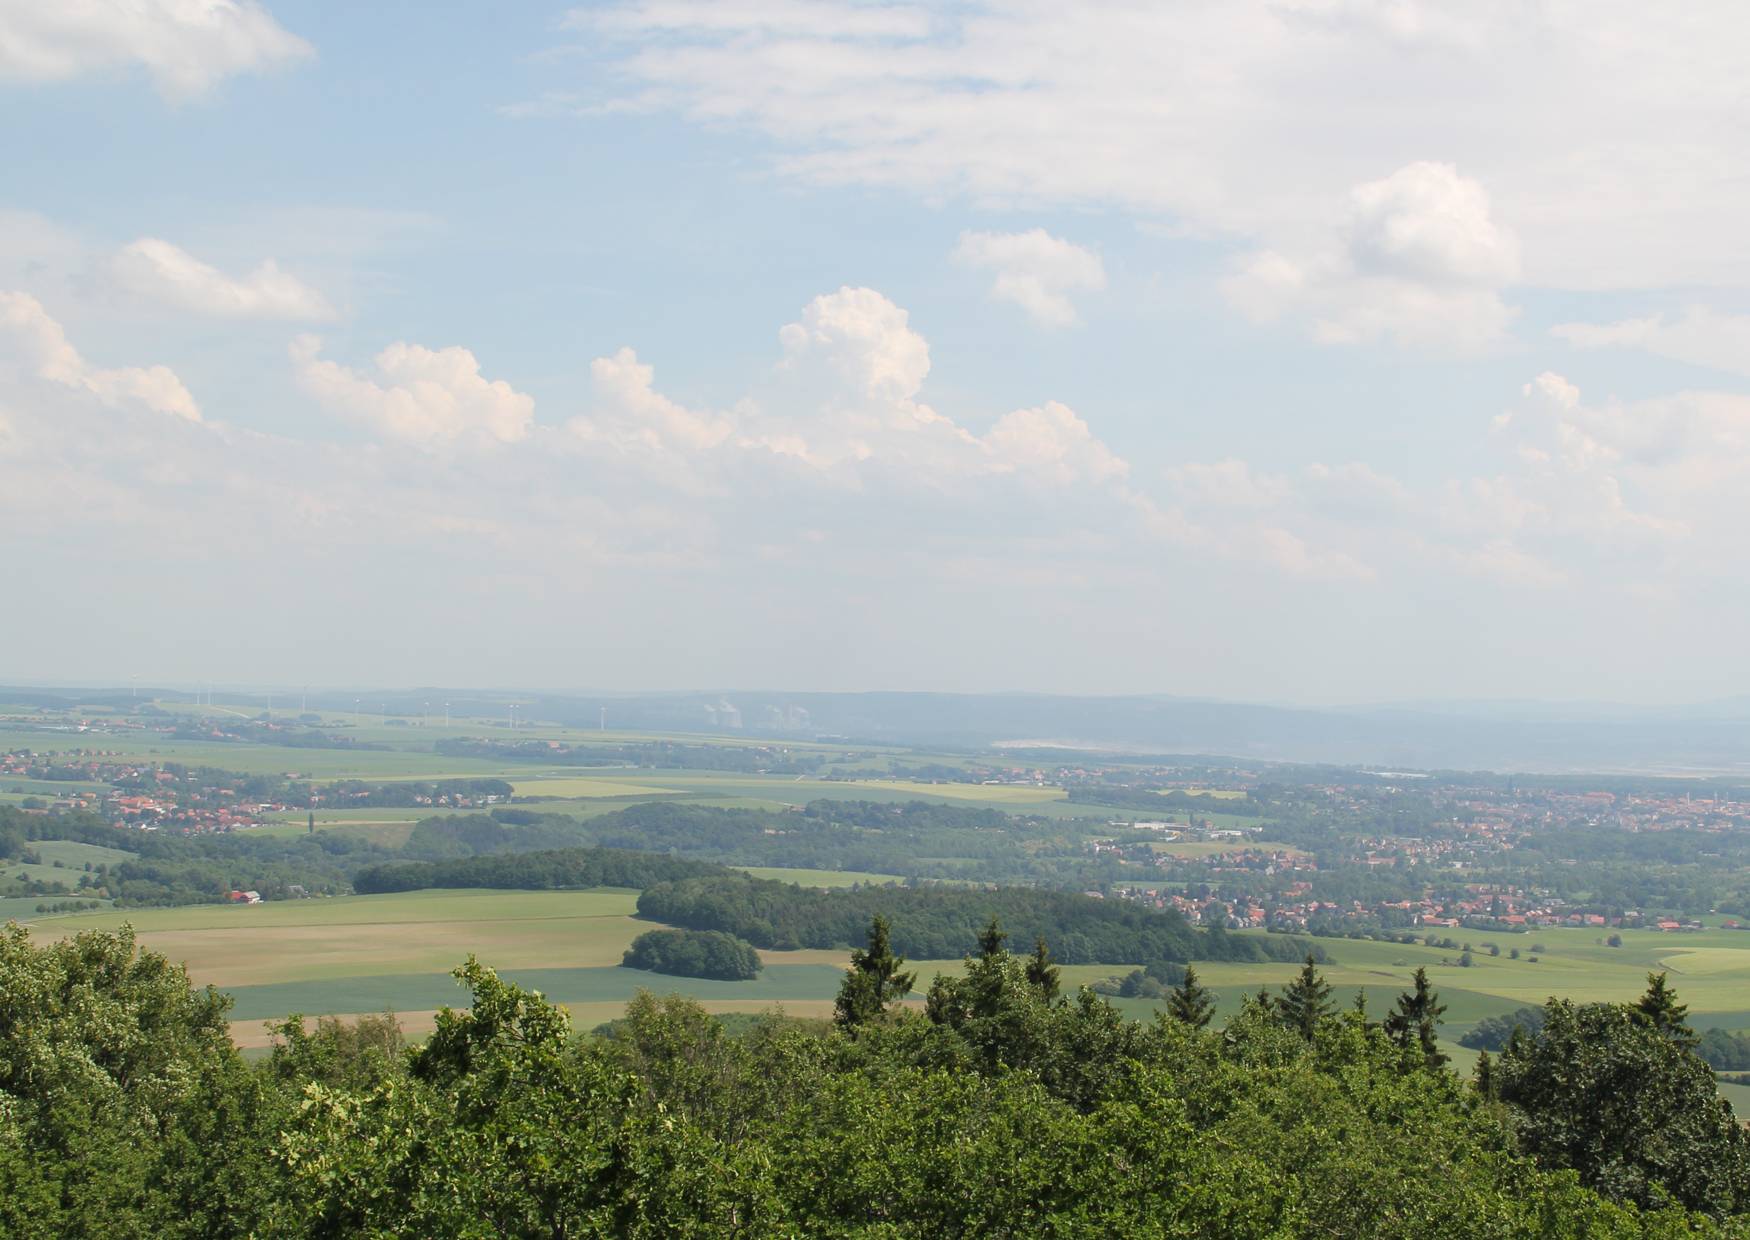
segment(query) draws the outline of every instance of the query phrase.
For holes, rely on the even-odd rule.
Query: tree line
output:
[[[1213,960],[1255,961],[1297,959],[1310,950],[1307,941],[1286,936],[1245,936],[1195,929],[1175,910],[1150,908],[1133,901],[1095,899],[1082,894],[1029,888],[869,887],[820,891],[734,872],[658,883],[640,893],[639,915],[680,927],[726,931],[759,947],[776,950],[844,948],[857,943],[874,915],[887,916],[897,949],[918,959],[955,958],[993,915],[1028,938],[1047,938],[1065,963]]]
[[[663,883],[729,874],[722,867],[662,855],[607,848],[576,848],[529,853],[494,854],[437,862],[395,862],[367,867],[353,876],[353,889],[362,895],[436,888],[478,888],[540,890],[598,887],[646,888]]]

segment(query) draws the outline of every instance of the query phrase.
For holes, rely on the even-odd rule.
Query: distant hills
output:
[[[1546,772],[1613,771],[1683,775],[1750,775],[1750,698],[1740,697],[1682,707],[1640,707],[1607,703],[1427,702],[1330,708],[1289,707],[1153,695],[1086,697],[1034,694],[947,694],[910,692],[796,693],[733,691],[610,694],[462,690],[435,688],[393,691],[327,690],[309,693],[310,708],[351,713],[362,692],[367,715],[383,710],[415,719],[448,701],[454,716],[504,717],[510,703],[518,703],[518,718],[595,728],[604,718],[612,730],[709,732],[793,739],[831,738],[952,748],[1093,749],[1144,754],[1213,755],[1255,760],[1440,769]],[[0,686],[0,701],[44,707],[129,706],[130,690]],[[266,704],[266,693],[222,693],[225,702]],[[142,687],[139,694],[169,700],[189,695]],[[274,701],[282,712],[293,699],[279,690]]]
[[[1442,703],[1318,709],[1155,696],[1089,697],[1023,694],[835,693],[791,694],[745,693],[634,696],[605,701],[616,726],[664,729],[723,727],[724,704],[739,712],[742,733],[831,736],[893,742],[972,747],[1101,749],[1140,753],[1215,755],[1288,762],[1381,765],[1413,768],[1716,774],[1750,774],[1750,700],[1678,709],[1532,703]],[[566,718],[568,699],[541,699],[533,709]],[[567,721],[591,723],[605,699],[596,698]]]

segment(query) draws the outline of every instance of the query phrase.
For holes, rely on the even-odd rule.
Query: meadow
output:
[[[690,995],[717,1011],[759,1012],[779,1006],[793,1015],[821,1015],[830,1009],[848,951],[762,952],[766,970],[752,982],[718,982],[661,976],[618,967],[632,939],[655,924],[635,918],[635,891],[429,891],[231,906],[206,905],[33,917],[35,935],[59,937],[87,929],[132,925],[143,944],[184,963],[195,983],[216,985],[234,996],[234,1033],[245,1044],[260,1044],[262,1022],[292,1014],[357,1014],[391,1008],[404,1015],[410,1035],[428,1030],[433,1009],[463,1000],[449,972],[471,954],[567,1006],[584,1028],[613,1018],[639,988]],[[1629,1001],[1641,994],[1650,971],[1666,971],[1697,1026],[1750,1027],[1750,933],[1716,929],[1690,934],[1624,931],[1622,948],[1606,947],[1595,932],[1555,928],[1528,935],[1460,932],[1474,963],[1461,967],[1456,950],[1345,939],[1317,940],[1333,960],[1321,968],[1340,1007],[1365,990],[1370,1012],[1382,1016],[1419,966],[1426,967],[1446,1009],[1442,1043],[1462,1067],[1475,1060],[1456,1040],[1477,1021],[1557,996],[1583,1001]],[[1293,964],[1198,964],[1225,1017],[1261,987],[1280,988],[1297,972]],[[882,875],[766,869],[760,875],[814,885],[885,880]],[[1066,989],[1126,973],[1127,967],[1101,964],[1062,967]],[[958,970],[959,960],[915,961],[920,994],[937,972]],[[1146,1019],[1160,1004],[1141,999],[1117,999],[1125,1012]],[[1533,942],[1545,948],[1532,963]]]

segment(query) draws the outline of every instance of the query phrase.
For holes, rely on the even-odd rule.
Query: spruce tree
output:
[[[1436,1068],[1447,1062],[1448,1057],[1438,1049],[1437,1032],[1441,1017],[1446,1009],[1429,983],[1425,968],[1418,967],[1413,976],[1414,991],[1400,993],[1395,1007],[1384,1023],[1385,1032],[1402,1048],[1409,1049],[1413,1046],[1420,1050],[1427,1068]]]
[[[978,937],[977,942],[980,957],[985,960],[991,960],[1005,952],[1008,935],[1001,930],[998,918],[993,915]]]
[[[1301,973],[1285,988],[1277,1004],[1282,1023],[1310,1041],[1314,1038],[1320,1021],[1331,1014],[1330,987],[1319,973],[1313,956],[1309,953]]]
[[[900,971],[906,960],[892,952],[889,940],[889,925],[885,917],[875,916],[868,932],[868,948],[852,950],[850,966],[842,983],[835,1005],[835,1021],[844,1028],[854,1029],[877,1017],[912,990],[915,973]]]
[[[1027,965],[1026,975],[1028,980],[1040,993],[1046,1003],[1055,1002],[1060,992],[1059,969],[1053,961],[1046,940],[1041,936],[1036,939],[1035,950]]]
[[[1648,973],[1648,988],[1633,1010],[1638,1021],[1657,1030],[1685,1048],[1693,1048],[1699,1039],[1687,1023],[1687,1005],[1677,1003],[1675,992],[1667,984],[1667,974],[1662,972],[1657,974]]]
[[[1187,965],[1182,981],[1171,993],[1167,1010],[1171,1017],[1193,1028],[1202,1029],[1208,1025],[1214,1013],[1215,1004],[1211,992],[1200,984],[1193,967]]]

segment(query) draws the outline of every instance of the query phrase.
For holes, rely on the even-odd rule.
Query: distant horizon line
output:
[[[425,684],[388,685],[341,681],[325,682],[174,679],[166,681],[23,677],[0,677],[0,692],[16,689],[38,692],[70,691],[127,694],[136,690],[157,693],[196,694],[207,690],[249,695],[309,693],[507,695],[625,699],[732,695],[842,697],[1020,698],[1122,702],[1149,700],[1325,713],[1505,708],[1571,708],[1633,710],[1680,710],[1750,703],[1750,690],[1710,697],[1648,701],[1608,698],[1418,696],[1400,699],[1346,700],[1305,700],[1227,697],[1164,690],[1080,691],[1031,689],[804,688],[702,686],[619,689],[571,686],[539,688],[524,684],[463,685]]]

